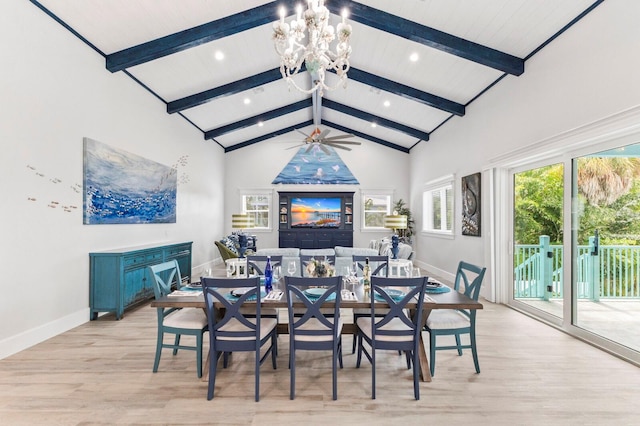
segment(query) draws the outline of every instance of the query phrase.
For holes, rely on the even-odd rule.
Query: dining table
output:
[[[478,310],[483,309],[483,304],[465,295],[438,281],[430,280],[430,282],[438,284],[439,288],[438,292],[427,292],[424,299],[421,329],[423,329],[428,317],[433,310],[442,309],[465,309]],[[200,308],[206,310],[204,297],[201,291],[179,291],[154,300],[149,305],[154,308]],[[340,309],[370,309],[371,305],[370,295],[366,295],[362,285],[350,289],[348,285],[345,290],[351,297],[341,297]],[[424,333],[420,333],[420,343],[418,344],[421,381],[428,382],[432,380],[423,338]],[[262,308],[287,308],[287,302],[283,284],[275,286],[274,291],[282,291],[282,297],[276,299],[265,296],[260,301]],[[344,324],[343,334],[355,334],[356,330],[355,324]],[[288,334],[288,323],[278,324],[278,334]],[[388,303],[374,299],[375,308],[383,309],[389,307]],[[417,302],[410,303],[406,306],[410,311],[416,308]],[[208,372],[209,355],[207,357],[204,371]],[[333,306],[332,302],[328,302],[327,307]],[[223,308],[221,303],[216,307]],[[207,380],[204,373],[203,380]],[[300,307],[304,306],[300,301]],[[397,289],[402,290],[401,286]]]

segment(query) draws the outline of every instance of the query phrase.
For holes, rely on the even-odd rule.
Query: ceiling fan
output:
[[[303,143],[288,148],[286,149],[291,149],[306,145],[309,145],[305,152],[309,152],[314,146],[318,146],[326,154],[330,154],[326,147],[327,145],[332,147],[350,151],[352,149],[341,145],[360,145],[360,142],[342,140],[344,139],[354,137],[354,134],[346,134],[327,137],[330,132],[330,129],[325,129],[321,131],[317,126],[315,130],[308,135],[300,130],[295,129],[304,136]]]
[[[322,96],[317,93],[315,90],[312,94],[312,103],[313,121],[315,128],[309,135],[306,134],[300,130],[295,130],[305,136],[302,143],[288,148],[286,149],[291,149],[306,145],[308,146],[305,152],[308,152],[315,147],[319,147],[325,154],[330,155],[329,151],[326,147],[328,146],[349,151],[352,149],[343,145],[361,145],[360,142],[343,140],[345,139],[355,137],[353,134],[345,134],[328,137],[326,136],[330,133],[330,129],[320,130],[319,126],[321,122],[321,102]],[[312,82],[314,78],[312,74]]]

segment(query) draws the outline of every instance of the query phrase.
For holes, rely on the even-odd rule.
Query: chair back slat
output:
[[[372,276],[381,276],[388,277],[389,272],[388,263],[389,259],[388,256],[381,256],[375,255],[371,256],[367,255],[352,255],[352,261],[357,264],[358,270],[363,271],[366,260],[368,258],[370,263],[370,267],[372,272]]]
[[[480,267],[460,260],[457,270],[454,286],[455,291],[460,291],[461,287],[461,282],[464,284],[463,293],[468,297],[476,301],[478,300],[481,286],[486,269],[486,267]]]
[[[254,272],[260,275],[264,275],[264,270],[266,266],[267,259],[270,258],[272,267],[281,266],[283,256],[281,255],[268,256],[264,255],[248,255],[247,258],[247,266],[246,270],[248,275],[250,269],[253,268]]]
[[[422,310],[423,304],[416,302],[424,299],[427,277],[409,278],[392,278],[373,276],[372,281],[371,313],[372,321],[372,334],[374,342],[375,340],[375,335],[390,335],[413,336],[417,337],[421,327]],[[375,306],[376,300],[375,296],[376,292],[389,306],[389,307],[382,316]],[[391,330],[383,328],[393,319],[399,319],[408,328],[404,330],[395,329]],[[401,287],[405,291],[405,295],[399,300],[392,298],[387,291],[390,287],[395,288]],[[405,312],[409,303],[416,303],[415,313],[411,318]]]
[[[285,286],[287,293],[287,297],[290,331],[290,339],[295,339],[296,335],[316,336],[331,335],[337,338],[338,333],[337,326],[340,315],[342,280],[340,276],[318,278],[298,277],[285,276]],[[308,298],[304,292],[311,288],[325,288],[324,293],[315,300]],[[324,328],[305,329],[304,325],[313,319],[317,320]],[[296,315],[293,304],[297,302],[304,304],[303,315]],[[326,303],[332,304],[334,309],[320,308]]]
[[[226,278],[212,278],[202,277],[202,284],[209,323],[209,329],[212,334],[215,350],[220,351],[229,346],[230,339],[255,337],[254,345],[258,345],[259,335],[261,310],[260,297],[260,277],[234,279]],[[243,326],[244,330],[227,330],[226,328],[234,320]],[[243,294],[236,299],[228,296],[233,289],[246,289]],[[252,308],[251,313],[255,308],[255,316],[246,314],[241,308],[250,303]],[[216,307],[216,302],[222,305],[221,309]],[[234,344],[238,344],[239,342],[230,341]],[[251,344],[247,340],[246,345]]]
[[[175,282],[177,290],[181,287],[182,281],[178,263],[175,259],[170,261],[155,265],[149,266],[148,268],[152,277],[154,293],[156,299],[167,295],[172,292],[172,287]]]

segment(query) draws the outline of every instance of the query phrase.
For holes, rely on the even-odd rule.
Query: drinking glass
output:
[[[290,261],[288,264],[287,271],[289,275],[290,276],[294,276],[296,269],[295,261]]]
[[[208,267],[206,268],[205,268],[204,272],[204,276],[208,277],[212,277],[212,269]]]
[[[412,278],[417,278],[421,276],[421,273],[420,268],[416,267],[412,269]]]
[[[351,266],[350,275],[354,277],[356,277],[357,276],[358,266],[357,262],[353,262]]]
[[[281,266],[275,266],[272,271],[273,285],[274,289],[276,289],[280,290],[280,281],[282,277],[282,270]]]

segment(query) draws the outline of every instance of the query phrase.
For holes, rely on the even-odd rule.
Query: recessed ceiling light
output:
[[[214,55],[215,59],[219,61],[223,60],[225,56],[223,52],[221,51],[216,51]]]
[[[372,128],[376,128],[377,127],[377,123],[373,122],[372,121],[371,126]]]
[[[258,124],[259,127],[261,127],[265,124],[261,121],[259,121]]]
[[[385,107],[389,107],[390,105],[390,101],[386,100],[385,100],[383,104]]]
[[[247,105],[251,103],[251,100],[248,98],[244,98],[244,101],[243,101],[245,105]]]
[[[419,58],[418,54],[414,52],[414,53],[411,54],[409,58],[411,62],[417,62]]]

